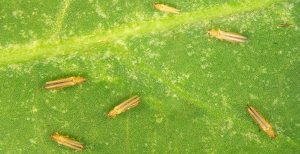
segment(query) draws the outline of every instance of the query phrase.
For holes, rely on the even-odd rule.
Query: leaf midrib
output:
[[[262,1],[258,0],[254,0],[250,1],[245,0],[238,3],[226,3],[218,6],[214,6],[209,8],[192,12],[183,13],[179,15],[172,15],[151,20],[121,25],[121,26],[102,32],[95,31],[89,35],[71,37],[67,39],[61,40],[56,40],[52,37],[47,40],[39,40],[26,44],[15,44],[5,48],[0,49],[2,55],[0,58],[0,65],[14,64],[28,61],[43,58],[72,54],[73,50],[72,49],[78,50],[91,45],[99,43],[106,43],[111,42],[115,40],[121,39],[125,39],[129,37],[138,36],[149,33],[156,32],[160,32],[167,31],[177,26],[182,25],[196,23],[206,20],[209,20],[226,16],[235,15],[267,7],[275,3],[286,1],[289,0],[266,0]],[[62,20],[60,15],[57,20]],[[58,25],[54,25],[54,29],[56,29]],[[57,35],[56,32],[51,36]]]

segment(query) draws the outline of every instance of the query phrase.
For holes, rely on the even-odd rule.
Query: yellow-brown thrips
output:
[[[140,97],[136,96],[134,96],[125,101],[115,107],[108,113],[108,117],[114,118],[117,115],[130,109],[131,108],[132,108],[138,105],[140,101]]]
[[[86,79],[82,77],[68,77],[70,78],[65,78],[52,81],[46,82],[45,88],[48,89],[58,89],[71,86],[75,86],[74,85],[83,83]]]
[[[276,135],[272,127],[268,121],[253,107],[248,105],[248,112],[250,115],[254,120],[260,127],[270,138],[275,139]]]
[[[63,136],[61,135],[57,132],[53,133],[51,136],[52,140],[56,141],[58,143],[68,147],[76,150],[81,150],[79,151],[83,150],[84,147],[82,143],[79,142],[69,138],[68,136]]]
[[[221,40],[225,40],[233,43],[244,43],[247,39],[247,37],[241,35],[236,33],[222,31],[220,30],[213,30],[215,29],[208,31],[208,34],[211,36]]]
[[[158,10],[162,11],[163,12],[170,13],[179,14],[180,11],[178,9],[168,6],[164,4],[160,4],[156,3],[155,5],[154,3],[154,7]]]
[[[293,27],[293,25],[289,23],[285,23],[283,24],[279,24],[278,27]]]

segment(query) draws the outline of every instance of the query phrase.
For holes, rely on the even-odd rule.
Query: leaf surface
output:
[[[177,0],[163,2],[181,10],[181,14],[177,15],[163,13],[154,9],[153,4],[157,2],[150,0],[140,1],[136,0],[124,1],[117,0],[109,1],[84,0],[8,1],[0,1],[0,79],[1,83],[0,98],[0,133],[0,152],[5,153],[72,153],[73,151],[58,145],[50,139],[50,135],[56,131],[80,141],[86,145],[85,152],[90,153],[258,153],[296,153],[300,150],[299,77],[300,70],[299,53],[300,47],[299,16],[300,1],[268,0],[241,0],[220,1],[198,0],[181,1]],[[273,126],[279,136],[272,141],[253,121],[247,112],[247,103],[255,106]],[[86,77],[87,81],[81,85],[55,91],[44,90],[45,82],[61,78],[78,75]],[[234,44],[212,38],[207,35],[207,30],[216,29],[243,34],[249,38],[245,44]],[[112,108],[133,95],[142,96],[140,105],[118,116],[114,119],[109,119],[106,115]],[[291,26],[281,27],[283,23]]]

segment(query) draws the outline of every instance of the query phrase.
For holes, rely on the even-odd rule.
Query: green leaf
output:
[[[299,102],[300,40],[299,20],[300,4],[299,0],[288,1],[282,0],[232,0],[225,2],[221,0],[158,1],[182,10],[179,15],[167,14],[154,9],[153,4],[157,2],[152,0],[134,1],[67,0],[63,1],[54,0],[42,1],[33,0],[23,1],[11,1],[5,0],[0,2],[0,79],[1,83],[0,98],[0,133],[0,153],[71,153],[75,151],[59,145],[50,139],[50,135],[56,131],[69,136],[85,144],[87,153],[294,153],[300,152],[300,106]],[[279,136],[272,141],[253,121],[247,112],[247,103],[255,106],[273,126]],[[87,81],[81,85],[54,91],[44,89],[45,82],[61,78],[78,75],[86,77]],[[249,38],[245,44],[235,44],[209,37],[206,32],[211,29],[216,29],[243,34]],[[140,105],[110,120],[106,115],[112,108],[133,95],[139,95],[142,99]],[[286,23],[288,27],[280,27]]]

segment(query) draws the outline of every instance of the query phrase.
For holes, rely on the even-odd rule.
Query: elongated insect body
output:
[[[162,11],[163,12],[170,13],[179,14],[180,10],[177,9],[164,4],[160,4],[156,3],[155,5],[154,3],[154,7],[158,10]]]
[[[130,109],[138,105],[140,101],[140,97],[136,96],[134,96],[129,99],[123,102],[112,109],[108,114],[109,117],[113,118],[117,115]]]
[[[76,150],[81,150],[79,151],[83,150],[84,147],[83,144],[77,141],[71,139],[67,136],[63,136],[61,135],[57,132],[53,133],[51,136],[52,140],[56,141],[56,142],[65,146]]]
[[[67,87],[77,85],[75,84],[80,84],[84,82],[85,80],[85,78],[81,77],[68,77],[70,78],[65,78],[52,81],[46,82],[45,88],[48,89],[58,89]]]
[[[221,40],[224,40],[235,43],[244,43],[247,39],[248,38],[239,34],[230,32],[226,32],[219,30],[213,30],[215,29],[208,31],[208,34],[211,36]]]
[[[248,106],[248,112],[250,115],[254,120],[260,127],[270,138],[275,139],[276,135],[272,127],[268,121],[253,107],[252,106]]]
[[[289,27],[293,27],[293,25],[289,23],[285,23],[283,24],[279,24],[278,27],[282,27],[286,28]]]

